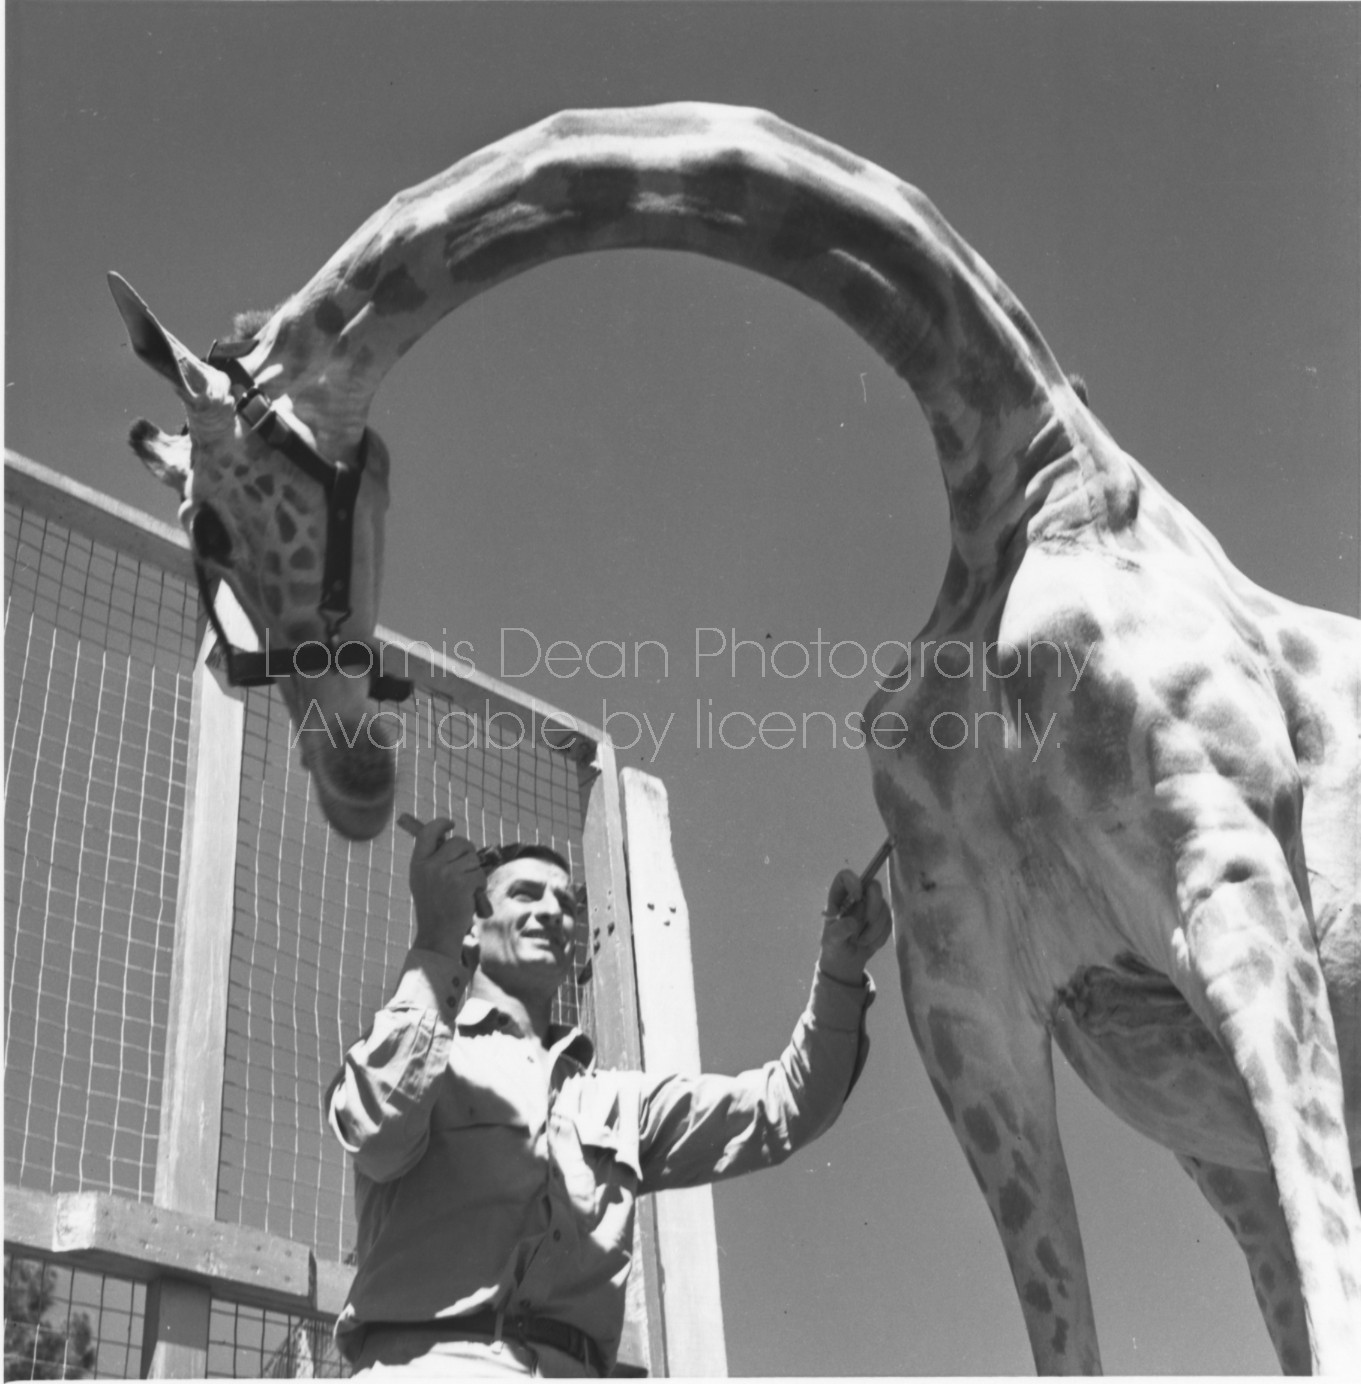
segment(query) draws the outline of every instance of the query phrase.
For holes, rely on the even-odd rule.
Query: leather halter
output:
[[[350,598],[354,512],[367,452],[367,432],[361,440],[354,464],[325,461],[277,410],[235,355],[243,348],[214,342],[205,358],[208,364],[222,371],[242,390],[234,407],[246,426],[322,486],[326,496],[326,546],[319,611],[326,631],[325,641],[314,640],[295,646],[253,652],[236,648],[226,635],[215,610],[209,576],[195,552],[194,564],[202,601],[225,661],[228,681],[232,686],[262,686],[295,673],[315,677],[331,669],[368,670],[370,694],[377,701],[404,701],[413,691],[412,681],[382,673],[380,653],[360,640],[341,641],[339,628],[351,613]]]

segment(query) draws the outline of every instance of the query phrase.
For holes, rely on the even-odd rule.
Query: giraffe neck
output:
[[[554,258],[612,248],[658,248],[700,253],[773,277],[826,306],[855,330],[915,392],[931,425],[950,502],[955,551],[971,568],[995,559],[1000,534],[1034,511],[1037,474],[1067,454],[1062,446],[1034,446],[1054,417],[1055,401],[1081,408],[1027,313],[985,263],[959,238],[922,194],[875,166],[759,111],[693,104],[560,114],[490,146],[394,199],[364,224],[310,282],[275,314],[248,363],[263,384],[276,379],[322,436],[353,446],[375,390],[390,367],[448,312],[498,283]]]

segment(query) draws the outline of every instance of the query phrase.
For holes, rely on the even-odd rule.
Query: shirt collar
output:
[[[471,1032],[504,1029],[521,1038],[526,1037],[519,1032],[512,1017],[492,1002],[481,997],[469,996],[456,1016],[455,1025],[458,1030]],[[549,1031],[549,1047],[562,1055],[567,1056],[584,1068],[589,1068],[594,1060],[594,1048],[591,1039],[577,1027],[553,1024]]]

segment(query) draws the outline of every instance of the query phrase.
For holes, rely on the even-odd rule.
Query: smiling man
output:
[[[780,1059],[734,1077],[663,1075],[597,1069],[588,1037],[550,1021],[554,997],[571,970],[578,915],[567,863],[547,847],[515,845],[478,851],[443,819],[421,828],[409,867],[417,929],[394,993],[326,1094],[330,1125],[354,1160],[359,1266],[336,1336],[357,1374],[592,1376],[609,1373],[620,1341],[637,1195],[710,1182],[779,1163],[834,1123],[869,1051],[863,1021],[874,994],[864,966],[890,935],[889,913],[877,883],[863,891],[854,872],[840,871],[829,891],[811,999]]]

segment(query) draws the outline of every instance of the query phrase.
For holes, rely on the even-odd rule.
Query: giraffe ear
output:
[[[138,419],[130,431],[129,442],[134,452],[156,478],[176,490],[182,501],[185,497],[191,470],[192,441],[187,433],[173,435],[167,434],[146,419]]]
[[[120,275],[109,272],[108,283],[135,353],[169,382],[189,406],[221,396],[230,397],[230,389],[225,376],[200,360],[171,334],[163,328],[140,297]],[[215,389],[215,376],[220,377],[220,387]]]

